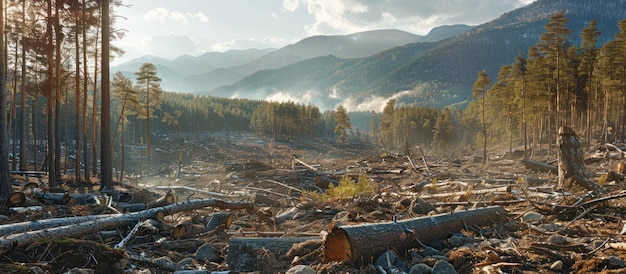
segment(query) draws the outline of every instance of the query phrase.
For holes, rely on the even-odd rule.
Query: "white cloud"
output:
[[[447,24],[463,23],[473,25],[484,23],[486,18],[494,18],[503,13],[533,2],[534,0],[424,0],[420,1],[410,0],[381,1],[361,0],[300,0],[307,8],[307,12],[314,17],[314,22],[305,26],[307,35],[334,34],[343,34],[375,29],[395,28],[419,34],[425,34],[434,27]],[[283,2],[292,2],[296,0],[287,0]]]
[[[299,1],[297,0],[284,0],[282,4],[283,10],[283,11],[287,11],[292,12],[298,9],[299,7]]]
[[[204,14],[202,12],[190,13],[189,12],[185,13],[180,11],[174,10],[171,11],[163,7],[157,7],[151,10],[150,10],[143,15],[144,19],[149,21],[154,20],[161,22],[165,22],[168,20],[170,20],[188,25],[191,21],[195,21],[205,23],[209,21],[209,18]]]

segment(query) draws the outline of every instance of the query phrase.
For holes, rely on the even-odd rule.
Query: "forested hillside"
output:
[[[94,2],[86,6],[84,16],[95,16],[76,28],[59,27],[60,34],[79,38],[50,43],[44,31],[56,23],[19,11],[30,8],[55,13],[44,6],[13,3],[8,9],[12,24],[37,23],[33,32],[21,34],[25,43],[9,40],[7,97],[9,109],[8,129],[12,170],[53,168],[60,174],[74,174],[77,179],[88,178],[98,171],[101,123],[110,122],[111,149],[118,153],[117,159],[151,159],[152,141],[176,144],[185,134],[224,131],[251,132],[268,140],[290,142],[313,140],[335,144],[366,143],[376,144],[387,153],[402,153],[415,145],[446,155],[485,147],[506,146],[511,151],[520,147],[529,155],[553,145],[550,135],[562,125],[571,126],[579,132],[588,149],[596,142],[616,142],[625,139],[626,63],[624,49],[626,25],[616,10],[624,10],[624,1],[590,3],[572,1],[538,1],[527,7],[505,14],[498,19],[458,36],[438,42],[413,43],[380,52],[370,57],[346,59],[330,56],[323,56],[290,65],[282,69],[258,71],[234,85],[219,90],[223,97],[163,91],[159,67],[147,61],[130,74],[115,73],[110,84],[111,101],[103,101],[98,35],[98,9]],[[295,100],[280,102],[246,98],[246,93],[253,90],[265,97],[275,92],[294,93]],[[367,102],[377,110],[356,112],[351,108]],[[101,118],[104,102],[111,103],[111,117]],[[71,25],[73,13],[59,11],[66,25]],[[352,121],[337,120],[337,114],[347,110]],[[563,11],[547,14],[556,8]]]
[[[392,49],[361,59],[338,60],[332,58],[307,60],[298,64],[275,70],[265,71],[251,75],[236,83],[216,89],[212,94],[220,96],[235,94],[249,98],[264,98],[259,96],[279,91],[290,94],[313,93],[317,95],[315,104],[330,106],[350,101],[354,110],[359,104],[366,104],[374,98],[397,96],[398,103],[404,104],[442,107],[458,104],[467,105],[471,96],[471,87],[477,72],[483,70],[493,77],[502,65],[511,63],[520,51],[527,55],[531,46],[536,44],[550,16],[561,11],[570,19],[566,27],[572,31],[567,37],[570,44],[577,47],[581,46],[581,32],[591,19],[596,19],[596,27],[601,33],[597,42],[599,46],[612,39],[619,30],[617,24],[623,17],[625,1],[541,0],[530,5],[505,14],[496,19],[457,36],[432,43],[414,43]],[[299,68],[296,73],[292,71],[294,66]],[[341,98],[336,98],[336,93],[341,94]]]

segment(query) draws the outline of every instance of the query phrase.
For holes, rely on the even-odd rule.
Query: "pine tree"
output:
[[[339,105],[336,110],[335,119],[336,125],[334,131],[338,135],[337,140],[342,146],[343,152],[342,157],[345,157],[347,138],[347,134],[346,130],[351,128],[351,123],[346,109],[341,105]]]
[[[152,118],[157,118],[153,114],[155,109],[159,109],[161,104],[160,99],[162,91],[160,85],[161,80],[157,75],[157,69],[155,65],[150,63],[144,63],[136,73],[137,77],[137,83],[141,90],[145,104],[140,116],[140,118],[146,120],[147,134],[147,172],[150,173],[151,138],[150,123]]]
[[[487,144],[488,142],[487,137],[487,133],[485,117],[485,94],[491,84],[492,81],[485,70],[478,72],[478,76],[476,81],[473,86],[472,93],[472,99],[481,99],[481,122],[482,126],[483,148],[483,164],[486,164],[487,160]]]

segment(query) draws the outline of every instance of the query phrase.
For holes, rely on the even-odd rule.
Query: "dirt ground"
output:
[[[243,255],[233,253],[232,238],[280,238],[303,237],[312,239],[290,250],[275,252],[269,247],[251,248],[256,260],[236,272],[285,273],[295,265],[305,265],[319,273],[441,273],[445,261],[458,273],[626,273],[626,227],[623,221],[626,204],[620,152],[603,146],[584,156],[589,180],[601,186],[602,194],[593,194],[572,182],[562,189],[556,189],[557,175],[527,168],[519,150],[508,154],[508,149],[492,150],[487,164],[483,165],[480,153],[463,155],[452,158],[438,156],[435,152],[412,149],[409,155],[387,154],[378,146],[355,143],[345,150],[332,141],[290,142],[269,142],[246,134],[222,133],[214,135],[186,135],[182,166],[161,164],[155,176],[141,176],[129,172],[117,189],[118,193],[128,193],[133,203],[150,203],[168,193],[174,194],[175,202],[211,198],[223,201],[254,203],[254,211],[209,208],[186,211],[166,216],[159,230],[142,231],[123,248],[112,249],[133,227],[120,227],[112,232],[91,233],[72,240],[59,238],[40,240],[3,250],[0,272],[31,273],[64,273],[73,269],[82,273],[228,273]],[[370,258],[371,265],[325,260],[323,239],[334,226],[377,223],[395,220],[408,220],[436,214],[464,211],[498,205],[507,211],[506,219],[483,227],[467,227],[449,233],[449,237],[418,243],[407,252],[388,247],[397,257],[376,262],[378,258]],[[6,209],[1,225],[53,218],[114,213],[115,206],[81,205],[71,200],[65,205],[50,205],[38,200],[43,207],[32,211],[18,212]],[[232,213],[232,223],[214,234],[205,232],[176,240],[183,245],[168,249],[162,242],[172,240],[172,227],[183,222],[205,224],[208,216],[217,212]],[[362,173],[367,175],[368,183],[376,189],[375,193],[321,200],[315,195],[346,175],[356,181]],[[173,163],[179,156],[178,146],[157,149],[154,161]],[[89,186],[67,182],[63,187],[69,194],[97,189],[97,179]],[[45,185],[45,178],[15,175],[15,190],[21,190],[28,181]],[[532,159],[556,165],[556,155],[545,154]],[[201,247],[211,245],[212,256],[199,256]],[[157,148],[165,145],[156,141]]]

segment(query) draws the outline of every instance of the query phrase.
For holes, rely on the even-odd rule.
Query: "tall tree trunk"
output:
[[[3,118],[0,121],[0,205],[4,205],[6,201],[11,194],[11,184],[9,176],[9,163],[8,154],[9,150],[7,126],[7,120]],[[5,66],[6,60],[3,54],[0,58],[0,113],[6,113],[6,75]],[[4,13],[0,12],[0,31],[4,32]],[[4,36],[0,34],[0,46],[4,52],[5,45]],[[4,9],[4,0],[0,1],[0,11],[5,10]]]
[[[55,32],[56,36],[55,51],[56,58],[55,59],[55,77],[55,101],[54,130],[55,137],[54,139],[55,143],[54,164],[55,174],[54,181],[61,182],[61,169],[60,167],[61,159],[61,97],[61,42],[63,34],[59,20],[60,13],[59,10],[60,0],[55,0]]]
[[[49,186],[56,186],[56,176],[54,162],[55,143],[54,138],[54,117],[53,106],[55,99],[55,93],[53,92],[54,84],[53,82],[54,78],[54,44],[52,24],[52,0],[47,0],[47,10],[48,20],[47,24],[48,42],[47,56],[48,60],[47,85],[47,103],[46,108],[47,130],[46,128],[47,138],[46,142],[47,146],[45,159],[48,173]]]
[[[80,57],[79,31],[78,29],[79,25],[77,22],[75,33],[75,130],[75,176],[75,180],[78,184],[81,180],[81,155],[80,151],[81,147],[81,132],[80,128],[81,124],[80,117],[81,110],[80,105],[80,92],[81,94],[80,87]]]
[[[21,94],[20,103],[21,107],[20,118],[21,122],[20,129],[20,149],[19,156],[20,154],[19,170],[26,170],[26,149],[25,151],[26,143],[26,129],[27,125],[26,118],[26,69],[26,51],[24,46],[22,43],[21,60]],[[22,1],[22,26],[26,25],[25,19],[26,5],[26,1]],[[37,115],[34,112],[33,115]],[[21,38],[24,39],[24,37]]]
[[[32,150],[33,152],[33,161],[35,170],[39,171],[38,158],[38,148],[39,150],[38,143],[38,115],[37,115],[39,110],[38,107],[38,99],[36,95],[34,95],[32,99],[32,110],[31,114],[32,116],[32,130],[34,145]]]
[[[110,90],[109,59],[110,55],[109,42],[110,37],[109,26],[109,0],[103,0],[102,3],[102,52],[101,56],[102,62],[101,76],[102,80],[101,102],[101,190],[113,189],[112,164],[110,126]]]
[[[88,148],[87,119],[88,92],[88,86],[87,45],[87,38],[86,31],[87,27],[86,18],[86,0],[83,0],[82,4],[82,13],[83,17],[82,24],[82,46],[83,70],[83,92],[84,90],[83,97],[82,122],[83,126],[82,130],[83,140],[84,166],[85,170],[84,177],[87,182],[91,181],[90,180],[89,162],[88,155]]]
[[[17,170],[17,157],[16,159],[17,151],[17,142],[18,144],[17,135],[17,125],[13,126],[11,124],[17,124],[17,104],[18,82],[18,58],[19,54],[18,49],[18,43],[19,39],[16,38],[15,48],[14,55],[15,63],[13,73],[13,88],[11,106],[11,119],[8,126],[8,132],[9,136],[13,135],[12,151],[13,153],[11,170]],[[22,155],[19,156],[22,157]]]
[[[92,117],[91,130],[92,152],[92,169],[94,175],[98,174],[98,170],[97,165],[98,161],[97,154],[97,149],[98,145],[96,135],[96,122],[97,106],[97,102],[96,98],[97,98],[98,66],[98,48],[96,43],[94,57],[94,63],[95,61],[94,70],[94,80],[92,107]],[[98,33],[96,36],[96,41],[98,40]]]
[[[147,165],[146,172],[148,176],[150,176],[151,146],[151,142],[150,121],[150,106],[149,102],[150,92],[150,80],[149,78],[147,82],[146,101],[146,117],[147,131],[147,159],[146,163]]]

